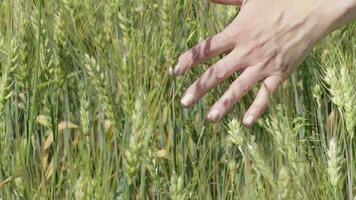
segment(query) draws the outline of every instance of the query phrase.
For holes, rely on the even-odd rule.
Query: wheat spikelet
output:
[[[240,123],[235,119],[234,119],[229,122],[228,127],[228,133],[227,135],[225,144],[222,146],[225,146],[224,154],[221,158],[222,162],[227,165],[228,171],[229,169],[229,174],[228,176],[230,181],[234,184],[237,171],[239,165],[237,162],[237,158],[235,149],[237,147],[239,151],[243,154],[242,148],[244,139],[244,134],[243,129]]]
[[[120,33],[119,42],[122,46],[121,51],[120,49],[122,55],[120,61],[120,65],[117,76],[119,80],[118,90],[122,91],[120,94],[120,102],[122,106],[124,113],[127,113],[129,115],[130,111],[128,110],[131,106],[130,104],[132,99],[130,95],[131,88],[132,70],[130,61],[132,60],[134,48],[134,42],[132,37],[131,39],[131,32],[133,31],[133,27],[132,17],[129,13],[128,10],[124,9],[126,4],[132,4],[121,0],[118,4],[117,13],[118,28]]]
[[[80,175],[80,176],[76,181],[74,184],[74,195],[75,199],[98,199],[100,198],[97,190],[96,189],[95,180],[85,173],[84,173]]]
[[[59,10],[55,17],[54,34],[53,39],[55,44],[53,50],[52,56],[51,63],[54,69],[53,73],[57,84],[60,86],[64,83],[65,77],[65,72],[64,67],[65,65],[63,60],[64,60],[68,57],[66,31],[66,23],[65,23],[63,10]]]
[[[345,93],[344,96],[344,102],[343,106],[345,115],[346,128],[348,132],[350,134],[351,140],[353,137],[355,132],[354,130],[356,126],[356,95],[355,91],[356,89],[355,80],[356,76],[354,77],[351,75],[353,74],[351,70],[344,65],[341,68],[340,72],[341,80],[342,80]]]
[[[76,13],[75,12],[75,8],[79,7],[78,6],[78,2],[74,0],[75,1],[71,0],[61,0],[61,2],[63,5],[64,9],[70,13],[71,17],[74,17]],[[85,2],[84,5],[88,5],[89,2]]]
[[[297,170],[297,165],[298,155],[296,151],[297,146],[296,141],[295,133],[299,131],[295,129],[303,126],[303,124],[297,125],[296,123],[295,128],[291,126],[285,113],[285,108],[281,105],[277,105],[277,107],[271,116],[265,122],[265,127],[268,132],[272,135],[276,143],[276,147],[286,158],[289,162],[295,172],[299,171]],[[293,122],[297,122],[296,118]]]
[[[164,51],[164,55],[166,60],[166,64],[170,67],[173,63],[173,59],[172,55],[173,47],[172,37],[173,35],[172,30],[172,25],[171,14],[172,10],[173,10],[171,5],[172,5],[170,0],[163,0],[162,4],[162,8],[160,10],[160,14],[162,30],[163,37],[162,39]]]
[[[9,102],[11,102],[12,96],[14,93],[14,84],[15,82],[14,73],[18,67],[19,56],[18,55],[18,49],[17,45],[18,41],[16,37],[13,37],[9,43],[5,51],[5,58],[4,62],[0,62],[1,68],[0,93],[0,148],[1,148],[5,159],[0,158],[1,165],[9,165],[11,161],[9,156],[11,151],[11,137],[12,127],[8,125],[11,118],[7,111],[6,113],[4,108],[8,108]]]
[[[273,174],[270,168],[265,161],[262,156],[255,141],[255,140],[254,136],[252,136],[250,141],[247,144],[247,149],[250,156],[253,161],[253,167],[257,174],[261,174],[271,185],[271,186],[275,187],[275,183]]]
[[[52,39],[48,25],[49,21],[49,19],[45,17],[45,13],[40,13],[40,10],[36,9],[34,13],[31,17],[31,21],[34,32],[35,38],[38,43],[37,50],[39,52],[38,56],[38,60],[40,63],[38,67],[39,67],[38,76],[45,79],[47,81],[52,81],[53,73],[54,61],[53,56]]]
[[[3,63],[3,59],[1,59],[3,56],[4,53],[5,55],[4,42],[4,37],[0,31],[0,53],[1,57],[0,55],[0,62],[1,60]]]
[[[227,140],[236,145],[240,145],[244,142],[243,137],[242,127],[240,123],[235,119],[234,118],[231,122],[230,120],[228,133]]]
[[[31,23],[34,30],[34,35],[37,42],[38,40],[39,42],[40,38],[48,36],[46,33],[47,33],[44,27],[45,27],[45,23],[43,15],[40,19],[40,11],[37,9],[35,9],[33,14],[30,18]],[[42,42],[43,44],[43,41]]]
[[[327,68],[327,72],[325,74],[324,80],[328,83],[329,87],[329,91],[331,95],[331,99],[334,104],[338,106],[339,109],[343,109],[345,114],[346,128],[349,133],[352,139],[354,135],[354,129],[356,125],[356,94],[354,93],[355,87],[353,83],[353,79],[349,70],[345,65],[341,65],[339,70],[335,67],[331,67]]]
[[[294,135],[292,131],[288,126],[288,122],[284,120],[286,119],[280,114],[282,112],[280,111],[276,111],[277,115],[269,118],[270,119],[266,119],[265,123],[265,127],[268,131],[273,137],[274,142],[275,140],[275,147],[288,161],[294,172],[297,173],[298,170],[297,165],[297,160],[296,147]]]
[[[290,174],[289,170],[285,167],[282,167],[279,172],[278,181],[278,193],[277,195],[279,200],[290,199],[291,199],[290,194],[290,190],[292,190],[292,187]]]
[[[194,72],[188,79],[172,81],[166,76],[162,77],[165,68],[175,62],[176,47],[183,48],[194,45],[197,41],[222,30],[222,25],[229,23],[234,16],[236,8],[210,4],[205,1],[133,0],[109,0],[105,1],[77,0],[37,1],[9,0],[0,2],[0,105],[0,199],[22,199],[31,194],[36,199],[115,199],[158,199],[334,199],[331,183],[336,186],[340,196],[352,198],[355,173],[353,159],[354,138],[345,137],[344,131],[351,134],[355,131],[354,90],[356,77],[348,64],[347,52],[324,60],[330,60],[338,83],[332,86],[331,94],[339,113],[333,109],[328,121],[334,122],[332,131],[325,133],[317,126],[323,126],[330,109],[329,100],[317,84],[310,94],[310,88],[306,87],[294,94],[286,95],[291,89],[288,84],[283,84],[283,93],[273,96],[285,105],[279,110],[273,110],[266,121],[249,129],[245,128],[236,120],[230,121],[226,132],[225,122],[216,125],[205,124],[202,120],[207,104],[228,85],[223,84],[192,112],[188,112],[175,103],[178,97],[190,80],[196,78]],[[336,149],[350,159],[348,163],[338,165],[340,169],[327,162],[332,156],[327,155],[325,167],[323,150],[328,149],[332,152],[332,145],[319,145],[322,135],[333,134],[341,140]],[[51,140],[45,140],[46,154],[42,160],[42,140],[50,129],[56,130],[56,118],[64,118],[80,122],[81,133],[77,130],[55,133]],[[293,104],[293,96],[306,102],[306,121],[319,124],[303,124],[301,119],[293,117],[299,113]],[[348,28],[340,34],[342,49],[353,50],[354,43],[346,33]],[[41,160],[51,161],[52,177],[48,179]],[[313,77],[302,69],[299,74],[307,87]],[[46,115],[45,126],[36,124],[34,117],[39,113]],[[243,112],[253,96],[248,95],[236,111]],[[305,138],[297,138],[298,126],[305,127]],[[126,133],[119,137],[110,137],[114,129]],[[23,177],[8,182],[17,172],[24,173]],[[342,174],[336,184],[328,178],[337,176]],[[250,131],[259,139],[250,140]],[[322,120],[315,119],[314,110]],[[209,65],[215,63],[214,59],[204,64]],[[312,55],[304,65],[314,60]],[[20,3],[24,9],[16,8]],[[83,56],[86,51],[91,56]],[[60,123],[62,128],[68,123]],[[341,194],[348,191],[352,194]],[[1,37],[6,32],[6,38]]]
[[[253,175],[254,183],[254,187],[253,185],[254,191],[254,199],[265,199],[267,193],[266,193],[263,175],[259,173],[257,173]]]
[[[113,31],[115,30],[114,27],[113,20],[114,22],[114,17],[115,13],[114,12],[114,8],[112,6],[108,5],[106,7],[105,5],[104,18],[103,30],[105,37],[105,41],[110,44],[112,41],[113,35],[114,35]]]
[[[67,37],[66,34],[65,29],[66,31],[66,22],[64,18],[64,14],[63,10],[59,10],[56,15],[55,17],[54,32],[54,40],[56,44],[57,48],[65,48],[67,43],[66,38]]]
[[[0,115],[3,111],[4,107],[6,101],[10,99],[13,93],[14,75],[14,73],[19,66],[19,57],[18,46],[17,48],[18,41],[16,37],[13,37],[11,41],[8,49],[6,53],[7,57],[7,60],[5,64],[4,62],[4,66],[1,78],[0,93]]]
[[[0,63],[1,69],[4,69],[1,71],[0,88],[0,147],[3,148],[6,146],[2,143],[5,143],[5,135],[6,137],[5,130],[5,121],[3,112],[6,95],[5,91],[6,87],[7,73],[8,69],[7,68],[7,64],[5,61],[6,49],[5,51],[4,45],[4,41],[3,36],[0,31]]]
[[[342,158],[340,155],[340,151],[338,147],[338,143],[336,138],[332,138],[329,143],[329,147],[327,155],[328,155],[328,161],[327,165],[328,167],[327,169],[330,182],[333,187],[336,188],[338,187],[341,175],[340,172],[341,166],[340,168],[343,159]]]
[[[313,87],[312,94],[313,96],[316,101],[319,108],[321,107],[321,98],[322,92],[321,88],[319,84],[317,84]]]
[[[344,106],[345,112],[345,114],[346,128],[349,133],[351,138],[353,138],[355,133],[354,128],[355,130],[356,124],[356,96],[354,92],[354,90],[349,90],[348,94],[347,96],[349,97],[346,102]]]
[[[265,121],[263,125],[268,132],[272,135],[275,142],[275,147],[283,156],[286,159],[288,168],[288,169],[292,170],[288,173],[293,174],[292,178],[293,187],[295,187],[299,195],[303,195],[304,190],[301,181],[304,180],[303,175],[303,167],[304,163],[299,161],[299,156],[297,151],[296,134],[299,130],[298,128],[303,126],[303,121],[295,119],[294,122],[296,126],[292,127],[291,126],[285,113],[285,109],[282,105],[277,105],[277,108],[272,112],[273,114],[267,119]],[[290,195],[294,196],[294,193],[290,193]]]
[[[81,125],[82,131],[84,135],[88,135],[89,131],[90,116],[89,115],[90,104],[87,93],[87,88],[83,85],[85,84],[80,84],[80,89],[79,87],[80,93],[80,115]]]
[[[136,178],[140,164],[142,159],[142,153],[143,149],[147,146],[147,142],[149,138],[151,129],[148,124],[147,117],[145,114],[145,110],[143,106],[145,104],[145,100],[143,94],[139,94],[136,99],[134,107],[134,111],[131,116],[131,123],[132,121],[130,140],[125,152],[125,164],[127,172],[127,177],[130,185],[133,184],[135,178]]]
[[[179,177],[174,173],[171,178],[170,182],[170,186],[171,198],[174,200],[182,200],[187,198],[185,198],[183,180],[182,176],[179,176]]]
[[[84,57],[85,65],[85,69],[90,78],[91,81],[93,85],[99,96],[99,101],[103,103],[108,117],[113,123],[116,131],[120,127],[119,124],[118,112],[117,111],[115,102],[113,101],[111,92],[109,91],[105,85],[105,76],[95,58],[91,57],[87,54]]]
[[[19,18],[19,29],[17,32],[15,37],[17,41],[18,52],[17,53],[19,57],[18,60],[18,66],[14,75],[18,86],[21,91],[24,91],[28,84],[30,73],[30,69],[29,64],[32,50],[31,43],[34,37],[33,33],[33,29],[32,25],[31,20],[26,18],[26,17],[23,13]],[[21,8],[21,12],[25,13],[25,11],[22,6]]]
[[[235,158],[231,158],[228,162],[227,164],[229,171],[230,176],[233,183],[235,181],[236,173],[237,175],[237,170],[239,166],[239,164],[237,164]]]
[[[119,9],[120,8],[117,14],[118,20],[118,25],[120,29],[121,34],[121,38],[123,45],[128,46],[131,39],[131,35],[130,37],[131,31],[132,21],[128,12],[125,8],[124,10],[125,4],[124,0],[123,2],[122,0],[120,3]]]
[[[336,106],[342,107],[344,103],[344,98],[345,91],[343,91],[342,83],[339,80],[338,74],[336,70],[334,68],[330,67],[331,68],[327,68],[324,79],[329,85],[329,91],[331,95],[331,99]]]
[[[146,148],[146,152],[147,153],[143,154],[143,162],[145,167],[149,172],[152,177],[154,177],[155,180],[158,180],[160,171],[159,168],[159,158],[165,157],[166,156],[166,151],[164,150],[161,151],[165,152],[163,155],[160,155],[160,151],[156,152],[156,148],[153,143],[154,140],[149,140]]]

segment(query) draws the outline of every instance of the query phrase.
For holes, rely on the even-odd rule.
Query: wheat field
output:
[[[178,56],[198,42],[222,30],[237,15],[237,8],[210,4],[206,1],[193,0],[2,0],[0,7],[0,199],[194,199],[347,199],[352,200],[356,199],[356,38],[356,23],[351,24],[333,33],[321,41],[295,74],[279,88],[269,109],[253,128],[246,128],[240,124],[243,114],[256,96],[257,88],[253,89],[221,122],[213,124],[206,123],[205,116],[209,108],[223,93],[238,74],[217,87],[193,108],[189,110],[182,108],[179,102],[183,92],[202,72],[220,58],[216,58],[196,68],[186,76],[178,78],[169,75],[168,69],[176,64]]]

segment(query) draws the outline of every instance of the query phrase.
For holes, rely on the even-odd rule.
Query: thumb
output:
[[[243,2],[243,0],[209,0],[210,2],[215,3],[223,4],[228,5],[241,5]]]

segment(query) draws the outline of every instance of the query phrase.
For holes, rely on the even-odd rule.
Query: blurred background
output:
[[[205,115],[209,108],[223,93],[238,74],[214,89],[191,110],[182,109],[179,102],[182,92],[208,67],[220,58],[215,58],[194,69],[185,77],[176,78],[168,75],[168,69],[176,64],[178,56],[198,42],[220,31],[239,13],[237,8],[210,4],[206,1],[174,0],[27,0],[0,1],[0,199],[349,199],[354,199],[356,194],[355,134],[356,116],[356,23],[351,24],[334,33],[320,43],[299,69],[278,91],[270,108],[254,127],[247,129],[240,125],[241,119],[254,98],[259,87],[254,88],[221,123],[213,124],[205,123]]]

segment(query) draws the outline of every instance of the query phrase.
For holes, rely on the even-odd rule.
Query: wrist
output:
[[[322,20],[326,20],[328,24],[324,27],[325,29],[324,34],[326,35],[330,33],[351,22],[356,19],[356,0],[339,0],[337,1],[333,1],[325,5],[321,12],[324,13],[320,16]]]
[[[345,0],[345,4],[343,10],[344,10],[344,14],[343,18],[344,24],[341,25],[344,25],[353,21],[356,20],[356,0]]]

